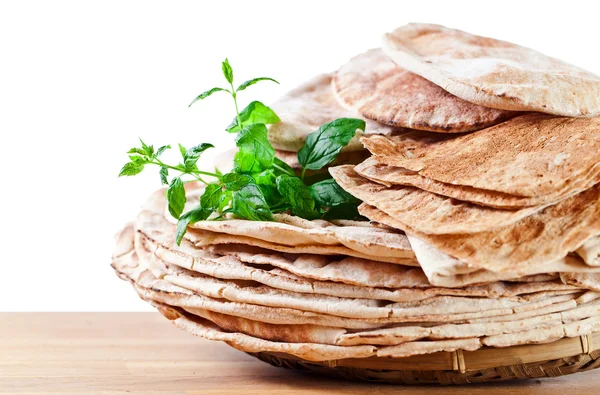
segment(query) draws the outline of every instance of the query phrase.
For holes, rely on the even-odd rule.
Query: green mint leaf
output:
[[[253,177],[257,185],[276,185],[276,181],[277,177],[273,170],[271,168],[260,173],[253,175]]]
[[[138,154],[144,156],[148,155],[147,154],[145,150],[141,148],[134,148],[136,147],[132,148],[126,153],[131,154]]]
[[[148,158],[145,156],[133,155],[129,155],[130,160],[135,163],[138,164],[147,164],[148,162]]]
[[[207,185],[203,194],[200,199],[200,206],[205,209],[212,211],[216,210],[219,206],[223,192],[222,187],[218,184],[210,184]]]
[[[159,173],[160,175],[161,183],[162,185],[166,185],[170,184],[168,182],[167,176],[168,178],[168,168],[164,166],[161,166]]]
[[[231,202],[233,194],[234,193],[230,190],[225,190],[222,195],[221,195],[219,204],[217,208],[217,210],[223,214],[225,214],[225,210],[224,212],[225,207],[229,206]]]
[[[191,148],[187,149],[183,155],[184,165],[186,169],[191,170],[195,169],[196,164],[200,157],[203,152],[210,148],[214,148],[214,145],[207,143],[202,143],[198,145]],[[184,147],[180,147],[180,149]]]
[[[232,203],[232,212],[238,216],[249,220],[260,221],[273,221],[274,219],[267,203],[258,186],[254,184],[248,184],[236,192],[233,192]]]
[[[271,81],[276,83],[279,84],[279,82],[274,79],[267,77],[259,77],[244,82],[237,88],[237,92],[245,90],[248,87],[257,83],[257,82],[264,81]]]
[[[228,91],[227,89],[219,88],[220,87],[216,87],[211,89],[204,92],[196,97],[188,106],[189,107],[190,107],[196,102],[200,100],[202,100],[208,97],[217,92],[222,91]]]
[[[139,139],[142,145],[142,149],[146,156],[150,157],[153,155],[154,151],[154,149],[152,145],[149,146],[145,144],[143,140],[141,138]]]
[[[166,150],[171,148],[170,144],[165,146],[161,146],[156,152],[153,156],[154,160],[155,159],[161,156]]]
[[[222,71],[225,78],[229,84],[233,84],[233,72],[230,64],[229,63],[229,62],[227,58],[222,62]]]
[[[280,122],[279,118],[271,108],[258,101],[253,101],[240,112],[240,119],[242,127],[257,123],[266,124],[272,124]],[[233,133],[237,132],[241,129],[237,124],[237,118],[236,116],[226,129],[227,132]]]
[[[338,219],[359,220],[364,218],[359,214],[358,209],[358,204],[352,203],[346,203],[330,207],[325,213],[322,218],[328,220]]]
[[[279,192],[289,203],[294,214],[304,218],[311,219],[319,217],[319,213],[316,209],[316,203],[308,187],[304,184],[300,178],[296,177],[292,177],[284,174],[277,177],[276,181],[277,189]]]
[[[168,207],[169,211],[174,218],[179,219],[183,211],[186,201],[186,194],[184,184],[180,178],[176,176],[171,182],[167,190],[167,194]]]
[[[239,191],[243,187],[248,184],[254,182],[254,179],[250,176],[245,174],[233,173],[228,173],[222,176],[222,181],[226,189],[232,191]]]
[[[285,203],[285,200],[282,195],[278,192],[276,182],[277,176],[273,170],[274,169],[269,169],[260,173],[253,175],[255,181],[262,193],[270,207],[276,206]]]
[[[182,158],[185,158],[185,153],[186,155],[187,149],[185,147],[180,144],[179,145],[178,144],[179,150],[181,154]]]
[[[253,124],[245,127],[239,132],[235,139],[236,144],[239,149],[234,158],[235,171],[239,173],[256,173],[272,167],[275,155],[275,151],[267,139],[267,127],[263,124]]]
[[[308,135],[304,146],[298,152],[298,159],[304,170],[319,170],[333,161],[337,156],[343,147],[347,145],[354,136],[357,129],[364,130],[366,126],[364,120],[349,118],[339,118],[329,123],[322,125],[314,132]]]
[[[198,207],[189,211],[180,217],[177,224],[176,231],[176,239],[177,245],[180,245],[181,241],[187,230],[187,226],[200,221],[205,220],[210,216],[211,212],[201,207]]]
[[[358,206],[360,201],[340,187],[335,180],[331,178],[316,183],[310,186],[309,188],[312,195],[316,201],[320,206],[329,207],[350,203]]]
[[[275,156],[273,165],[275,174],[276,175],[286,174],[290,176],[295,176],[296,174],[293,168],[287,164],[287,163],[276,157]]]
[[[119,174],[119,177],[124,176],[133,176],[139,174],[144,168],[144,163],[142,162],[133,162],[133,161],[125,164],[122,168]]]

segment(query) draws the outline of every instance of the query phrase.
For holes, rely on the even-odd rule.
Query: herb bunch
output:
[[[179,144],[182,161],[176,165],[165,164],[159,157],[172,146],[166,145],[156,149],[140,140],[141,146],[128,150],[130,161],[122,167],[119,176],[133,176],[142,172],[147,165],[158,165],[161,183],[168,186],[166,194],[170,214],[178,220],[176,239],[179,244],[189,224],[204,220],[219,220],[230,214],[236,217],[256,221],[273,221],[273,213],[288,212],[306,219],[352,219],[359,216],[357,209],[359,201],[345,191],[331,177],[315,183],[308,182],[305,178],[306,170],[319,170],[334,161],[342,149],[354,136],[357,130],[365,130],[365,122],[359,119],[341,118],[320,126],[316,131],[308,135],[304,145],[297,153],[302,170],[299,178],[289,165],[275,157],[275,151],[267,139],[267,126],[281,121],[272,109],[258,101],[254,101],[239,112],[237,97],[238,93],[261,81],[279,82],[271,78],[261,77],[246,81],[235,88],[233,70],[226,58],[222,63],[222,72],[228,84],[227,88],[216,87],[206,91],[196,97],[189,106],[218,92],[227,92],[233,99],[236,115],[226,128],[227,132],[236,133],[235,142],[239,150],[235,153],[233,170],[225,174],[200,170],[197,163],[203,152],[215,146],[206,142],[187,149]],[[186,191],[184,184],[191,181],[198,181],[206,185],[197,207],[183,214],[186,201]]]

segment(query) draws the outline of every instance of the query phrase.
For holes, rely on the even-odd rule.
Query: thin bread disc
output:
[[[445,183],[466,186],[519,196],[532,197],[549,196],[557,200],[589,188],[600,180],[600,118],[567,118],[535,113],[530,113],[513,118],[503,123],[471,134],[454,136],[417,132],[392,137],[372,136],[361,139],[378,162],[411,170],[424,177]]]
[[[496,272],[516,272],[521,269],[532,267],[543,268],[550,263],[558,260],[577,250],[587,239],[600,231],[600,184],[588,190],[544,209],[513,224],[489,231],[471,234],[430,235],[415,231],[403,222],[373,207],[363,204],[358,211],[373,220],[402,229],[409,234],[418,237],[448,255],[459,259],[474,267],[484,268]]]
[[[452,234],[471,234],[501,228],[512,224],[542,209],[544,207],[529,207],[518,210],[502,210],[459,201],[420,189],[408,186],[399,186],[387,187],[364,178],[354,171],[353,166],[348,165],[331,168],[330,172],[340,186],[346,191],[369,205],[374,206],[401,222],[406,224],[408,228],[422,233],[439,235]]]
[[[365,117],[391,126],[447,133],[467,132],[484,128],[501,122],[517,114],[513,112],[489,108],[473,104],[453,95],[431,82],[417,75],[399,67],[380,49],[372,49],[353,58],[336,72],[333,82],[334,91],[341,104]]]
[[[402,185],[415,187],[443,196],[494,208],[507,209],[517,209],[526,207],[537,206],[554,203],[562,198],[553,195],[527,197],[519,196],[473,187],[445,183],[422,176],[418,173],[407,169],[383,164],[372,157],[354,167],[355,171],[363,177],[380,184],[390,187],[396,185]]]
[[[407,24],[383,36],[383,49],[399,66],[431,81],[451,93],[465,100],[482,106],[515,111],[536,111],[565,116],[600,116],[600,77],[585,70],[527,48],[503,41],[479,36],[437,25],[427,24]]]

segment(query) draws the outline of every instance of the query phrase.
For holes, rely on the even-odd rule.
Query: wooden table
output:
[[[441,394],[463,394],[478,395],[541,394],[600,393],[600,372],[591,372],[551,379],[511,382],[498,385],[453,387],[416,387],[376,385],[341,381],[300,374],[292,371],[272,367],[226,345],[197,338],[177,329],[157,313],[0,313],[0,393],[17,394],[142,394],[150,395],[201,394],[238,394],[249,395],[270,393],[281,394],[387,394],[398,393],[434,395]]]

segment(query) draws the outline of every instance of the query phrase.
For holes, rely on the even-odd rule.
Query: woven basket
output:
[[[511,380],[561,376],[590,370],[600,367],[600,332],[592,335],[573,338],[567,338],[546,344],[516,346],[505,348],[495,348],[487,347],[474,351],[441,352],[404,358],[390,358],[376,357],[360,359],[345,359],[320,362],[311,362],[287,354],[262,352],[249,354],[272,365],[305,372],[347,379],[380,383],[401,384],[456,384],[481,383]]]

